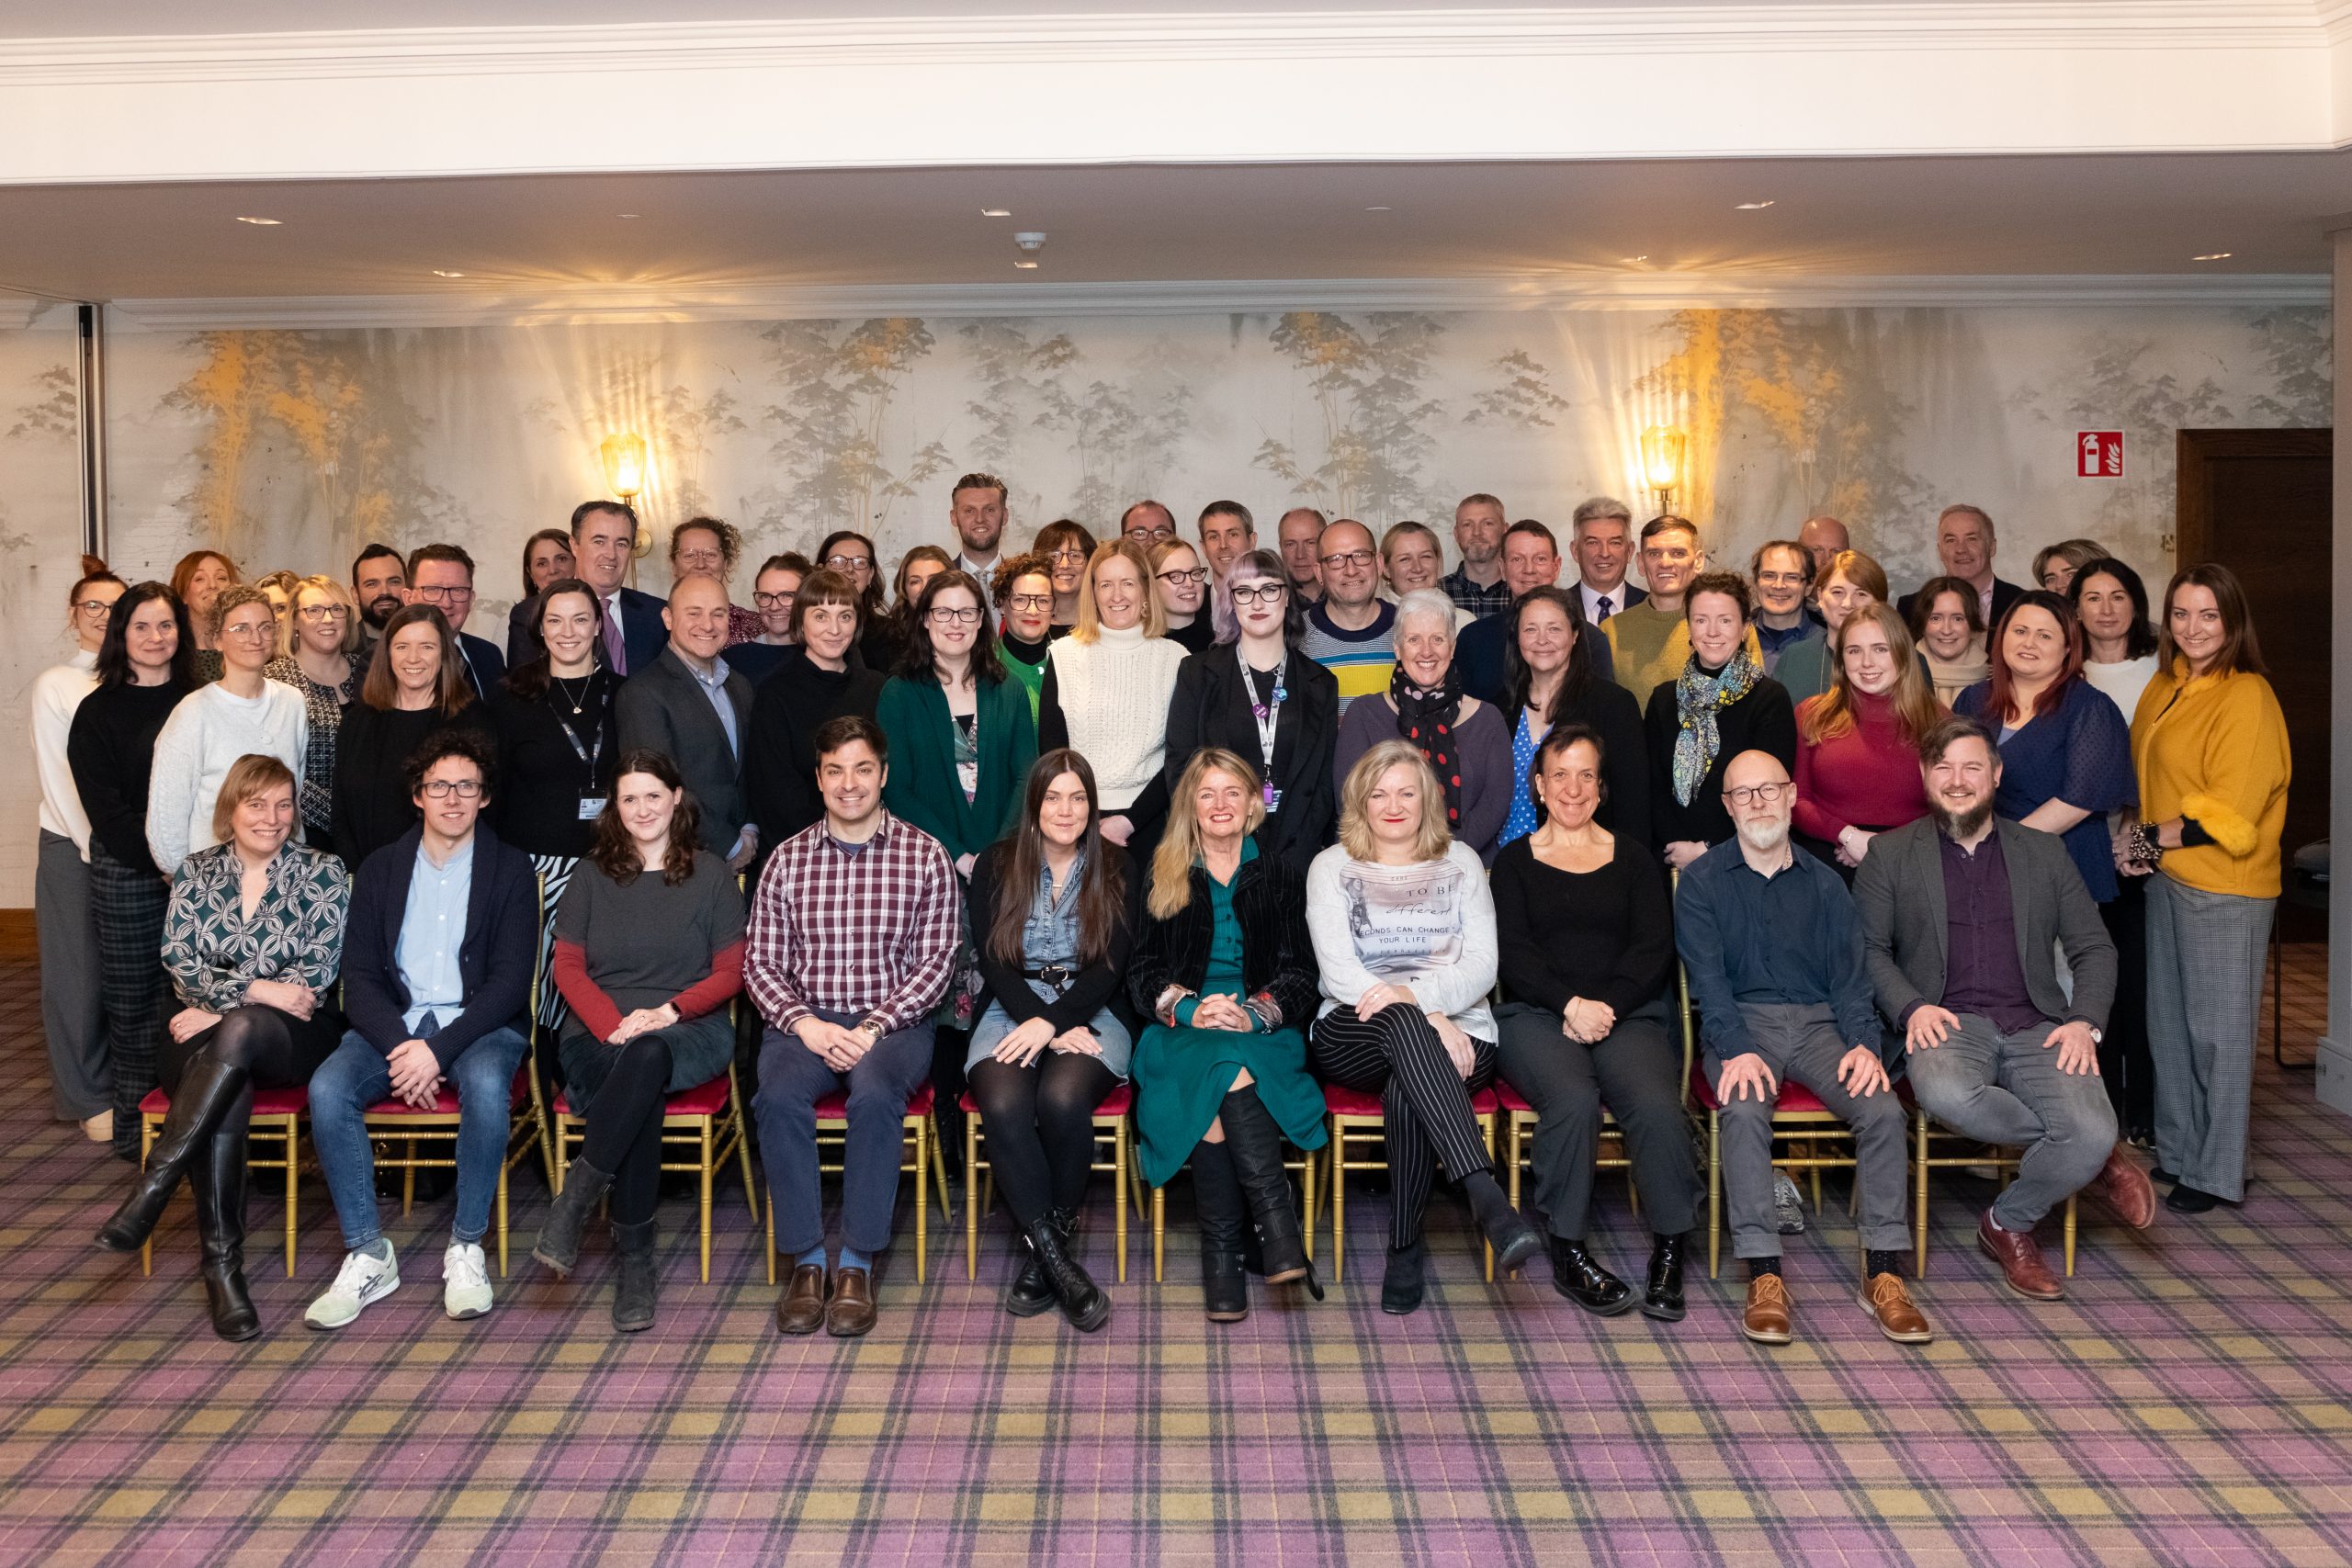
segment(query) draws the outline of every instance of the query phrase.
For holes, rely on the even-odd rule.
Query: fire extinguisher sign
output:
[[[2118,431],[2086,431],[2078,434],[2076,440],[2077,474],[2081,478],[2120,478],[2124,471],[2124,433]]]

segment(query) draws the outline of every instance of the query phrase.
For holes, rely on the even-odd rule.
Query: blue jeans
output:
[[[362,1118],[366,1110],[390,1097],[390,1077],[386,1058],[356,1031],[345,1032],[338,1048],[312,1075],[310,1089],[313,1142],[349,1251],[369,1247],[381,1237],[372,1149]],[[511,1086],[527,1048],[524,1035],[508,1026],[485,1034],[461,1054],[448,1073],[461,1107],[456,1147],[456,1213],[452,1237],[458,1243],[478,1244],[486,1233],[509,1138]]]
[[[775,1210],[776,1245],[787,1260],[815,1248],[824,1240],[814,1119],[814,1104],[837,1089],[847,1089],[842,1235],[844,1246],[875,1258],[889,1247],[904,1142],[904,1121],[909,1100],[930,1075],[935,1030],[929,1019],[880,1038],[846,1075],[835,1072],[795,1034],[766,1028],[759,1063],[759,1082],[752,1106]],[[818,1013],[828,1021],[848,1026],[859,1021],[856,1013]]]

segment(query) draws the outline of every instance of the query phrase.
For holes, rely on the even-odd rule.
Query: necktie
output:
[[[622,632],[617,599],[616,594],[613,600],[607,602],[607,612],[604,619],[603,637],[609,667],[617,675],[628,674],[625,639]]]
[[[1598,613],[1596,624],[1606,621],[1612,612],[1611,597],[1604,594],[1597,598]]]

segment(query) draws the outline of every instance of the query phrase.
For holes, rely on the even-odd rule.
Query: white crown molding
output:
[[[390,75],[643,72],[773,65],[1099,62],[1137,59],[1383,59],[1485,55],[1989,50],[2296,49],[2323,47],[2343,18],[2345,0],[1875,0],[1856,4],[1611,6],[1558,8],[828,18],[746,22],[399,29],[0,40],[0,85],[244,81]]]
[[[0,293],[0,331],[15,331],[28,329],[51,302],[38,298],[11,294]]]
[[[707,290],[525,292],[116,300],[108,307],[117,330],[197,331],[574,325],[853,318],[880,315],[975,317],[1270,314],[1289,310],[1446,311],[1912,307],[2186,306],[2258,307],[2330,303],[2327,275],[2211,275],[1939,276],[1611,275],[1588,278],[1551,276],[1482,279],[1306,280],[982,284],[954,286],[810,286]]]

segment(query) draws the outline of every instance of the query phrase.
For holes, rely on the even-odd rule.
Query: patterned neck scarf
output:
[[[1427,692],[1410,682],[1401,663],[1393,668],[1390,694],[1398,710],[1398,734],[1418,748],[1437,776],[1443,791],[1449,829],[1459,830],[1462,794],[1462,784],[1455,730],[1464,693],[1457,666],[1450,661],[1440,687]]]
[[[1695,654],[1687,663],[1675,686],[1679,725],[1672,758],[1672,788],[1677,803],[1688,807],[1720,750],[1719,713],[1747,696],[1763,672],[1743,639],[1731,660],[1713,677],[1703,673]]]

